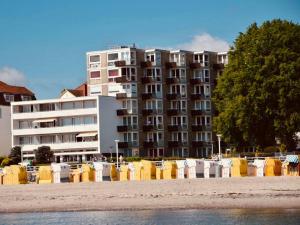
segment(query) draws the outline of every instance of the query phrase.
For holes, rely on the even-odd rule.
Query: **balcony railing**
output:
[[[203,147],[204,146],[203,141],[192,141],[192,146],[195,147]]]
[[[115,61],[114,63],[116,67],[121,67],[126,66],[126,61],[124,60],[117,60],[119,61]]]
[[[152,67],[152,62],[150,61],[142,61],[141,64],[142,69],[143,68],[147,68]]]
[[[142,93],[142,99],[145,100],[155,98],[160,98],[160,95],[157,93]]]
[[[186,146],[187,145],[187,141],[180,141],[170,140],[172,141],[168,141],[168,147],[172,148],[173,147],[179,147]]]
[[[210,97],[210,96],[199,93],[192,93],[191,96],[191,100],[199,100],[203,99],[203,100],[211,98]]]
[[[142,77],[141,80],[142,84],[144,84],[156,82],[160,82],[161,80],[161,78],[160,77],[156,77],[146,76],[147,77]]]
[[[129,78],[128,80],[126,76],[120,76],[122,77],[117,77],[115,80],[116,83],[123,83],[130,82]]]
[[[138,142],[136,141],[126,141],[122,142],[119,142],[118,144],[118,148],[125,148],[138,147]]]
[[[183,125],[168,125],[168,131],[177,131],[186,130],[187,129],[187,125],[185,124],[181,124]]]
[[[224,64],[222,63],[216,63],[218,64],[213,64],[213,68],[216,70],[224,69]]]
[[[192,62],[194,63],[190,63],[190,68],[193,69],[197,69],[201,68],[201,64],[198,62]]]
[[[157,125],[153,124],[147,124],[143,125],[143,131],[147,132],[150,131],[161,129],[163,129],[163,125],[161,124],[155,124]]]
[[[199,78],[191,78],[190,81],[191,86],[192,85],[201,84],[202,82],[203,81]]]
[[[175,100],[180,98],[182,96],[180,94],[176,93],[168,93],[170,94],[166,94],[168,95],[166,96],[168,100]]]
[[[175,77],[167,77],[166,80],[166,84],[175,84],[180,82],[180,79]]]
[[[138,129],[138,127],[135,123],[134,125],[121,125],[117,126],[117,131],[120,132],[125,132],[133,130]]]
[[[117,116],[121,116],[128,115],[129,114],[127,109],[118,109],[117,112]]]
[[[167,69],[176,68],[177,66],[176,62],[167,62],[166,61],[165,66]]]
[[[143,143],[143,147],[146,148],[151,148],[162,147],[164,146],[164,142],[162,141],[157,141],[145,140]]]
[[[191,115],[195,116],[196,115],[207,115],[211,114],[211,110],[206,110],[196,109],[192,109],[191,111]]]
[[[125,99],[127,98],[127,94],[125,93],[117,93],[116,96],[117,101],[118,100]]]
[[[178,115],[180,112],[180,110],[178,109],[168,109],[167,111],[167,115],[170,116]]]
[[[196,124],[192,125],[192,131],[210,131],[211,130],[211,126],[207,125],[201,125]]]

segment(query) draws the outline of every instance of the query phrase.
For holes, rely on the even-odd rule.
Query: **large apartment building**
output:
[[[114,112],[121,107],[121,103],[117,101],[114,97],[106,96],[84,96],[84,88],[80,90],[64,90],[58,99],[39,100],[33,101],[13,102],[11,107],[12,121],[12,146],[21,146],[23,159],[32,159],[34,156],[34,150],[41,146],[49,146],[54,153],[56,162],[76,162],[89,161],[103,153],[115,153],[115,139],[118,139],[119,134],[115,128],[119,125],[121,121]]]
[[[24,87],[10,85],[0,81],[0,156],[8,156],[10,152],[11,146],[12,148],[11,141],[11,113],[10,106],[11,102],[18,101],[34,100],[35,99],[35,95],[28,89]]]
[[[115,96],[121,107],[117,109],[115,113],[123,123],[115,128],[121,136],[119,147],[126,156],[136,155],[154,157],[164,156],[199,157],[208,156],[213,151],[214,137],[212,130],[212,116],[214,112],[211,101],[211,94],[215,84],[215,79],[222,71],[227,61],[227,54],[206,51],[200,52],[193,52],[180,50],[174,51],[155,49],[146,50],[127,46],[101,51],[87,52],[87,83],[88,95],[102,95]]]

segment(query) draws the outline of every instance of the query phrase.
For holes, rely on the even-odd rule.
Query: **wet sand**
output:
[[[74,184],[70,183],[37,185],[37,184],[20,185],[6,186],[0,185],[0,212],[39,212],[62,211],[82,211],[105,210],[131,210],[154,209],[212,209],[261,208],[267,209],[271,208],[284,209],[300,209],[300,177],[246,177],[244,178],[229,178],[181,180],[162,180],[119,182],[83,183]]]

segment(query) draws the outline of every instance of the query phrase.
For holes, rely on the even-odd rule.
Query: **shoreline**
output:
[[[124,182],[80,183],[75,184],[71,183],[51,184],[39,185],[35,184],[4,186],[0,186],[0,213],[19,213],[42,212],[61,212],[94,211],[129,211],[158,210],[221,209],[273,209],[300,209],[300,177],[245,177],[241,178],[226,178],[171,180],[136,181]]]

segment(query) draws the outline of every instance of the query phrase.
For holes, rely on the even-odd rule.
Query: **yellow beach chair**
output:
[[[51,166],[40,166],[37,174],[36,180],[38,184],[48,184],[53,182],[53,176]]]
[[[247,176],[247,170],[248,164],[246,159],[238,158],[232,158],[231,161],[232,159],[231,176],[234,177],[242,177]]]
[[[265,161],[265,176],[280,176],[281,174],[282,163],[281,162],[279,159],[270,158],[266,158]]]

